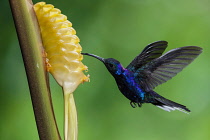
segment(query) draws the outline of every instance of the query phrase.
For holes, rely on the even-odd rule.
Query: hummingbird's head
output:
[[[123,73],[124,71],[124,69],[120,62],[115,59],[111,58],[107,58],[109,59],[104,59],[104,62],[103,62],[109,71],[113,76],[115,75],[119,75]]]
[[[87,53],[83,53],[81,54],[91,56],[99,60],[104,63],[104,64],[108,70],[113,76],[122,74],[124,72],[124,68],[123,67],[120,63],[120,62],[115,59],[111,58],[109,58],[105,59],[96,55],[91,54]]]

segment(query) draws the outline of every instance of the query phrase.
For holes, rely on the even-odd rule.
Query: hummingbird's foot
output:
[[[143,105],[139,102],[137,103],[139,108],[140,107]]]
[[[130,105],[134,108],[136,108],[137,107],[135,102],[130,101]]]

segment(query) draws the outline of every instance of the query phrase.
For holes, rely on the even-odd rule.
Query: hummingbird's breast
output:
[[[126,71],[119,76],[120,77],[115,77],[115,79],[117,83],[119,89],[125,97],[129,99],[130,101],[138,103],[143,103],[145,99],[145,96],[146,92],[142,89],[141,88],[139,84],[135,82],[134,76],[133,73],[129,72],[130,71]]]

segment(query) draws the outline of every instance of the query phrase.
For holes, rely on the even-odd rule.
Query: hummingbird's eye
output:
[[[112,68],[114,65],[110,63],[109,66]]]

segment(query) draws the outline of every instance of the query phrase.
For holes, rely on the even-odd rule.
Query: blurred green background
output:
[[[75,98],[77,106],[79,121],[79,140],[86,140],[161,140],[210,140],[210,46],[210,0],[178,0],[174,1],[164,0],[64,0],[60,1],[54,0],[45,0],[61,10],[73,24],[81,41],[83,52],[93,53],[105,58],[112,57],[118,59],[124,66],[128,65],[135,56],[139,54],[146,45],[155,41],[161,40],[165,40],[169,42],[168,50],[179,47],[191,45],[203,47],[204,51],[197,59],[179,74],[171,80],[164,84],[157,87],[155,91],[167,98],[187,106],[193,112],[188,115],[178,111],[174,111],[169,113],[149,104],[144,104],[142,108],[137,108],[133,109],[130,105],[128,100],[119,92],[114,80],[102,63],[95,59],[85,56],[83,61],[89,68],[88,74],[91,74],[91,82],[80,85],[75,92]],[[29,91],[24,66],[8,1],[2,0],[0,8],[0,45],[0,63],[1,67],[0,74],[0,140],[38,140],[38,136]],[[50,82],[53,100],[57,121],[61,134],[63,134],[63,98],[61,89],[51,76]],[[34,4],[39,0],[33,0]]]

